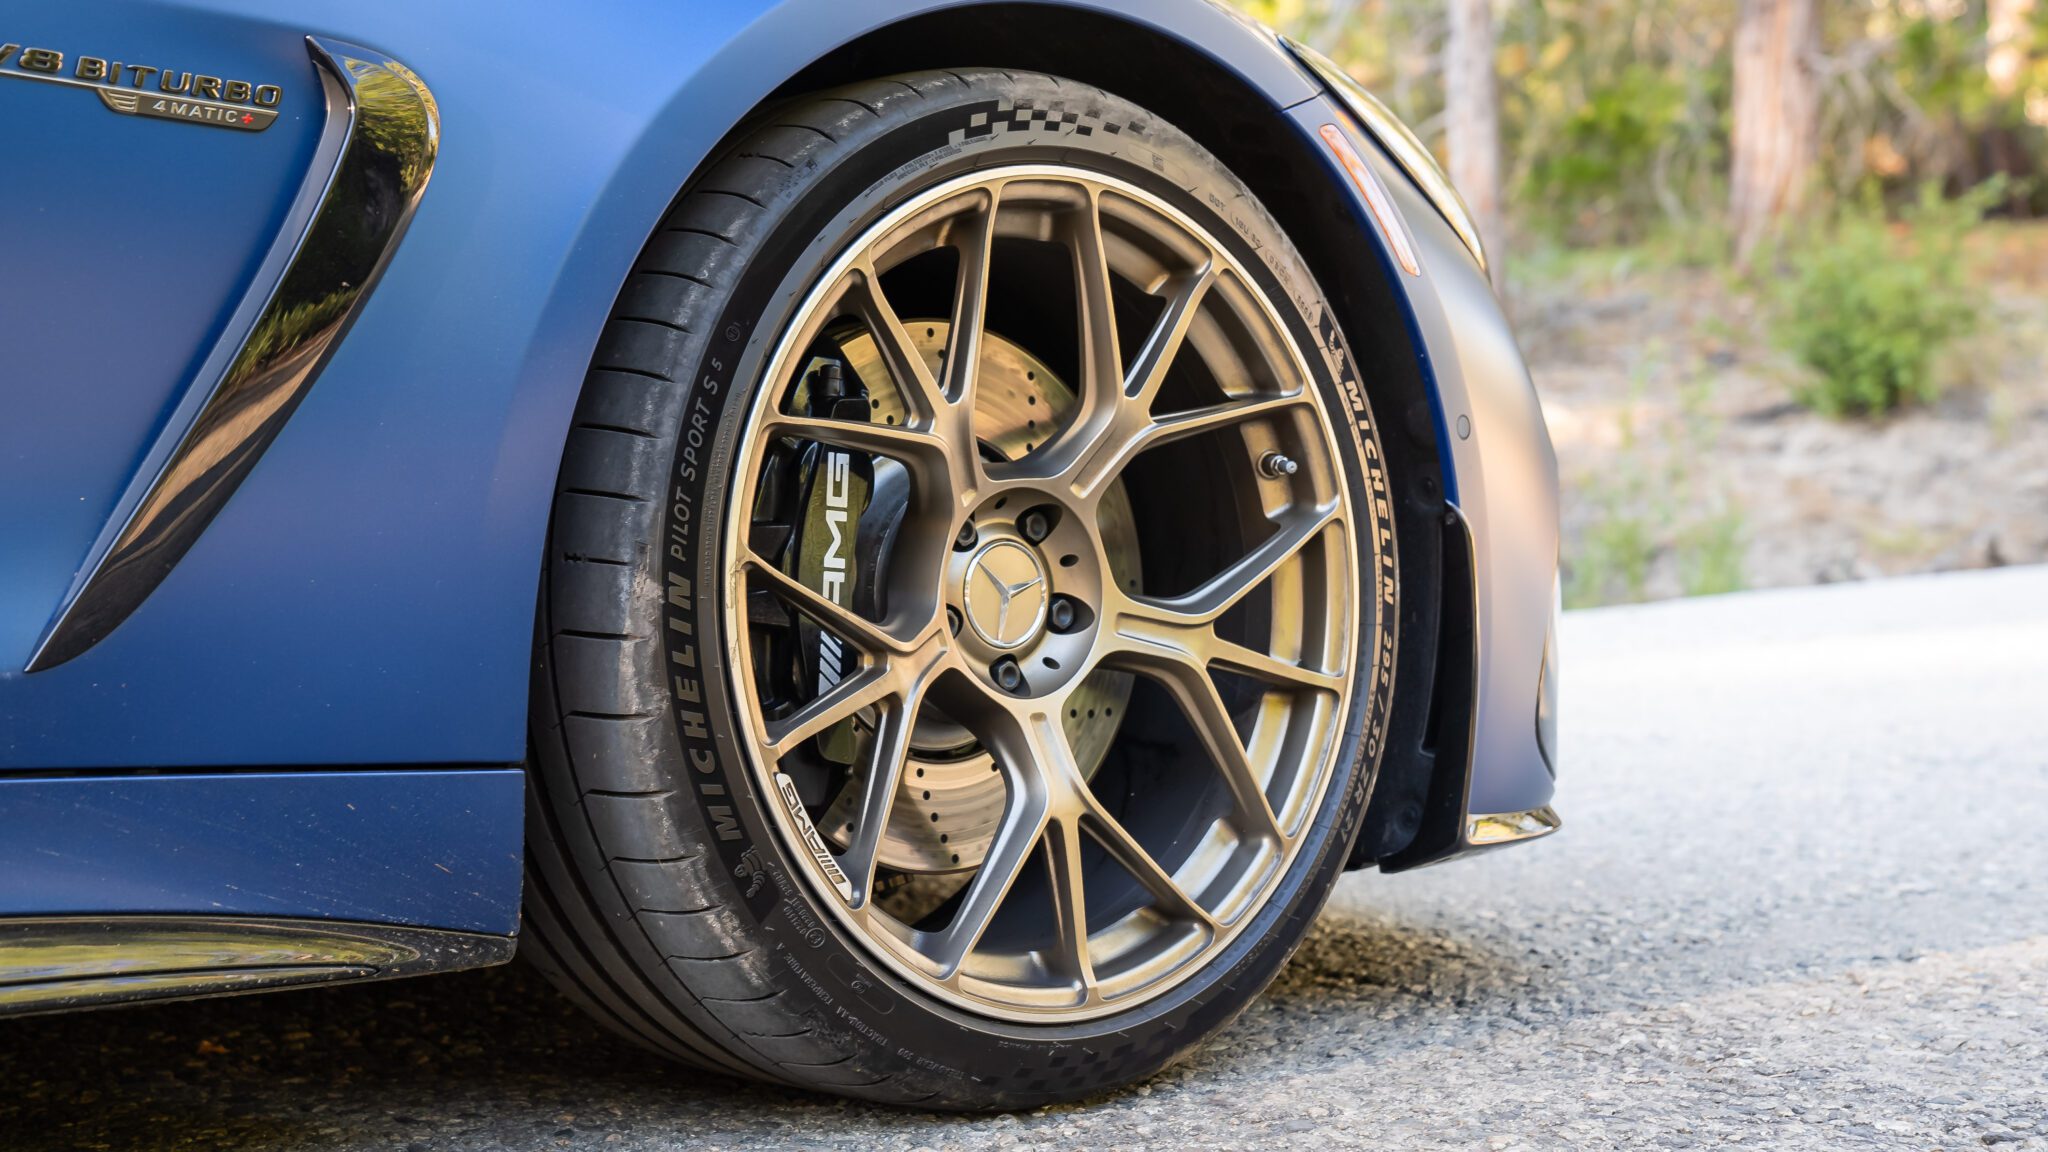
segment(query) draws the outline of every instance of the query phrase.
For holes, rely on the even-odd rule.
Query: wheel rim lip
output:
[[[1147,982],[1130,992],[1079,1006],[1047,1008],[970,993],[960,973],[948,984],[903,954],[915,953],[916,929],[889,930],[895,919],[875,912],[872,898],[861,910],[848,907],[844,877],[822,864],[806,841],[817,836],[809,816],[777,803],[779,767],[764,755],[765,734],[757,687],[749,677],[735,677],[735,703],[743,717],[743,752],[783,847],[838,930],[896,976],[943,1003],[982,1018],[1033,1024],[1084,1022],[1156,1002],[1210,966],[1272,903],[1283,880],[1296,864],[1317,812],[1326,803],[1352,707],[1374,695],[1381,672],[1377,661],[1359,663],[1359,633],[1369,619],[1375,629],[1386,625],[1377,603],[1360,599],[1360,536],[1327,398],[1319,391],[1300,340],[1259,283],[1240,273],[1243,289],[1282,339],[1293,375],[1312,408],[1314,429],[1331,471],[1342,531],[1340,625],[1341,683],[1326,716],[1314,722],[1313,769],[1298,831],[1281,842],[1279,861],[1263,868],[1257,891],[1230,920],[1218,923],[1209,940],[1160,979]],[[765,364],[738,439],[721,541],[725,593],[721,609],[728,669],[750,669],[741,612],[746,589],[744,534],[758,486],[763,429],[809,341],[801,338],[836,286],[886,239],[916,217],[979,188],[1021,181],[1053,181],[1114,191],[1167,221],[1239,269],[1241,265],[1210,232],[1157,194],[1105,173],[1053,164],[1019,164],[987,169],[949,179],[884,211],[817,273],[781,331]],[[1013,801],[1022,785],[1009,767],[1002,767]],[[1114,931],[1133,918],[1128,916],[1088,937]]]

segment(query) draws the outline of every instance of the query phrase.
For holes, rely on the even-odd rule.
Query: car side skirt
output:
[[[49,917],[0,920],[0,1017],[160,1000],[183,999],[339,982],[384,979],[493,965],[511,960],[517,942],[511,937],[375,924],[247,917]]]
[[[523,858],[524,777],[518,768],[256,772],[0,777],[0,927],[24,918],[217,917],[364,923],[510,937],[518,930]]]

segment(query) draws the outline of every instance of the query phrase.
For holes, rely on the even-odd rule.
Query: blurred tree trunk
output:
[[[1362,0],[1332,0],[1304,37],[1311,46],[1326,54],[1338,55],[1339,47]]]
[[[1502,209],[1502,159],[1496,54],[1496,33],[1490,0],[1449,0],[1448,33],[1444,55],[1445,115],[1449,156],[1449,176],[1471,211],[1489,255],[1490,271],[1496,288],[1504,283],[1505,225]]]
[[[2030,47],[2030,19],[2036,0],[1988,0],[1987,73],[1994,94],[2009,99],[2017,94]]]
[[[2029,63],[2033,36],[2032,19],[2037,0],[1988,0],[1986,72],[1990,88],[1996,97],[2017,103]],[[2014,177],[2007,195],[2007,209],[2015,216],[2028,216],[2030,193],[2027,177],[2031,174],[2029,151],[2010,123],[1993,123],[1987,136],[1993,171]]]
[[[1768,237],[1783,218],[1800,207],[1817,154],[1819,78],[1813,63],[1821,45],[1818,0],[1742,0],[1734,45],[1731,211],[1738,263],[1747,263],[1758,244]]]

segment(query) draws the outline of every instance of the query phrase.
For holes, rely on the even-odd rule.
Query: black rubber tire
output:
[[[948,1108],[1021,1108],[1084,1096],[1152,1074],[1224,1026],[1273,978],[1320,908],[1343,866],[1365,808],[1392,689],[1393,539],[1375,429],[1333,316],[1286,236],[1236,179],[1190,139],[1151,114],[1099,90],[1045,76],[963,71],[899,76],[802,99],[765,118],[684,192],[622,290],[587,379],[562,464],[541,598],[532,704],[526,953],[597,1017],[646,1046],[711,1069],[876,1100]],[[723,669],[716,534],[733,446],[763,360],[810,280],[854,234],[906,196],[964,171],[1012,161],[1055,160],[1107,172],[1159,192],[1233,247],[1287,316],[1339,424],[1340,455],[1370,555],[1361,556],[1360,659],[1381,669],[1346,717],[1341,762],[1303,850],[1252,927],[1205,969],[1153,1001],[1083,1024],[1034,1027],[970,1015],[909,988],[872,961],[817,902],[756,796]]]

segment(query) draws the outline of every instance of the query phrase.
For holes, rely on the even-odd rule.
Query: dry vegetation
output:
[[[1813,373],[1773,343],[1769,284],[1643,250],[1569,251],[1529,259],[1515,303],[1516,318],[1558,450],[1565,491],[1567,596],[1578,605],[2048,560],[2048,224],[1986,225],[1968,244],[1987,309],[1976,331],[1945,348],[1933,363],[1940,399],[1889,415],[1849,420],[1824,417],[1791,400]]]

